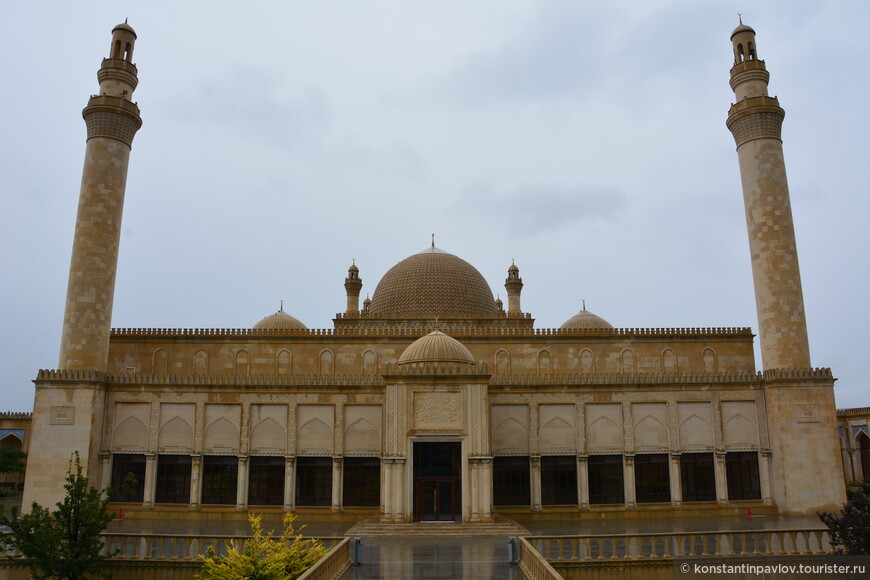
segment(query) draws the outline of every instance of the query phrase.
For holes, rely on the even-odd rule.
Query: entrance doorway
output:
[[[416,521],[460,521],[462,512],[461,505],[461,442],[414,442],[414,516]]]

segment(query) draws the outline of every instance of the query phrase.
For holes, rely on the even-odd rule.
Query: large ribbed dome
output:
[[[253,329],[258,329],[277,330],[275,329],[285,330],[308,329],[305,325],[294,317],[283,311],[283,306],[279,311],[262,319],[253,326]]]
[[[403,260],[387,271],[375,289],[369,309],[370,316],[388,318],[462,318],[496,317],[498,312],[492,292],[485,279],[472,265],[458,257],[433,246]]]
[[[560,328],[569,329],[605,329],[614,328],[611,324],[602,318],[586,310],[585,305],[582,310],[564,323]]]
[[[408,346],[398,359],[397,364],[402,365],[414,363],[438,363],[442,362],[476,364],[471,352],[460,342],[436,330],[418,339]]]

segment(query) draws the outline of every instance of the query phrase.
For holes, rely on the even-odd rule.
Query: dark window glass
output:
[[[155,503],[177,503],[186,504],[190,503],[191,467],[191,457],[184,455],[159,455],[157,461],[157,473],[155,493]]]
[[[238,458],[229,456],[204,456],[203,461],[202,492],[202,504],[236,504],[237,498],[238,470]]]
[[[351,457],[344,459],[343,468],[343,506],[380,506],[380,458],[361,458]]]
[[[493,505],[516,505],[529,506],[531,502],[529,456],[519,457],[495,457],[493,461]]]
[[[597,455],[588,457],[588,476],[589,498],[590,504],[615,504],[624,503],[624,484],[623,457],[619,455]]]
[[[644,454],[636,456],[634,461],[635,469],[635,479],[636,501],[640,503],[671,502],[670,489],[669,466],[669,458],[667,454]]]
[[[728,496],[728,500],[742,500],[761,499],[758,459],[758,453],[754,452],[732,452],[726,453],[726,469]]]
[[[113,454],[112,463],[112,475],[111,480],[112,500],[119,502],[142,502],[144,497],[145,469],[145,456],[141,454]]]
[[[249,474],[248,505],[283,505],[284,501],[285,461],[283,457],[250,457]]]
[[[332,463],[332,458],[326,457],[301,457],[296,460],[297,465],[296,476],[296,505],[303,506],[332,506],[332,476],[333,472]]]
[[[543,505],[578,505],[577,482],[577,468],[575,456],[543,456],[541,460],[541,497]]]
[[[680,463],[682,494],[683,502],[708,501],[716,501],[714,462],[713,453],[683,453],[680,458]]]

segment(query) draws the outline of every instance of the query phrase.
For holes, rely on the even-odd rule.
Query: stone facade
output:
[[[769,74],[756,56],[753,30],[742,25],[732,36],[736,56],[731,82],[738,99],[727,120],[739,147],[765,370],[757,373],[750,328],[616,328],[584,309],[556,329],[539,329],[521,304],[522,279],[515,263],[506,270],[507,311],[475,267],[433,245],[390,268],[360,309],[361,272],[354,263],[345,279],[346,309],[335,316],[333,329],[309,329],[282,309],[245,329],[109,329],[117,240],[130,145],[139,116],[130,99],[137,73],[129,59],[136,33],[120,24],[100,74],[101,92],[85,111],[89,136],[59,369],[38,372],[33,423],[38,442],[32,449],[25,502],[53,503],[63,491],[57,465],[78,450],[92,479],[114,487],[127,512],[156,516],[241,513],[251,508],[296,511],[340,517],[378,514],[386,522],[429,520],[491,521],[496,512],[597,514],[734,513],[750,508],[769,512],[808,513],[836,508],[844,499],[831,370],[811,368],[779,130],[784,113],[766,91]],[[97,240],[111,250],[105,260],[95,260],[88,252]],[[130,472],[136,484],[121,488]]]

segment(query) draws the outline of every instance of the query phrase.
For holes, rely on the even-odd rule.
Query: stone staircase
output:
[[[362,537],[371,536],[510,536],[529,535],[529,531],[514,521],[497,515],[492,523],[446,522],[385,523],[381,523],[377,517],[370,518],[357,523],[346,532],[346,536],[358,536]]]

